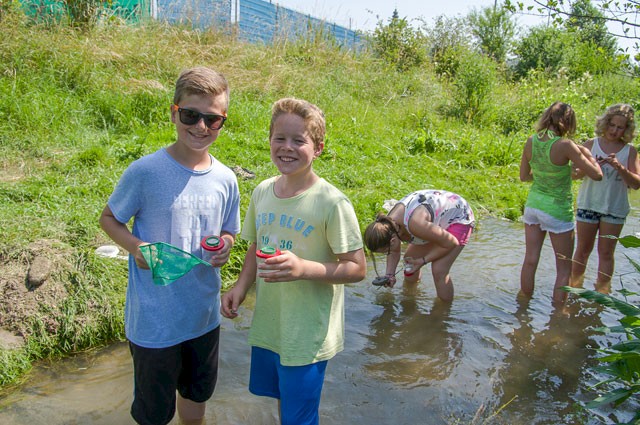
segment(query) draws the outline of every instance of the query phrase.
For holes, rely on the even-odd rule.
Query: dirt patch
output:
[[[48,332],[55,333],[59,326],[57,319],[59,307],[68,294],[63,282],[60,278],[63,270],[70,268],[68,260],[72,249],[66,248],[58,241],[39,241],[37,245],[33,245],[19,258],[2,258],[0,266],[0,296],[2,300],[0,304],[0,349],[19,348],[31,331],[31,324],[34,319],[40,321]]]
[[[9,183],[21,180],[24,176],[24,164],[17,165],[13,164],[9,164],[7,160],[6,164],[4,161],[0,164],[0,182],[7,182]]]

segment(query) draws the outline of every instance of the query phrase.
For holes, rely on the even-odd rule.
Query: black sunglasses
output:
[[[222,128],[227,118],[226,116],[215,114],[205,114],[191,109],[176,107],[179,114],[179,118],[182,124],[189,125],[196,125],[202,118],[207,127],[212,130],[218,130]]]

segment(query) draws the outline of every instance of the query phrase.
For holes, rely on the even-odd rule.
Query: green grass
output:
[[[591,136],[595,117],[609,104],[640,99],[639,81],[619,76],[586,77],[576,82],[536,75],[516,84],[497,76],[488,102],[471,123],[457,116],[453,81],[438,79],[429,66],[403,73],[395,72],[366,51],[356,55],[320,41],[279,42],[272,46],[244,44],[217,32],[200,32],[151,22],[137,26],[125,26],[114,22],[83,30],[60,26],[32,25],[17,13],[3,16],[3,36],[0,40],[0,177],[0,260],[4,266],[25,256],[30,245],[42,239],[52,240],[69,250],[71,267],[61,277],[70,295],[56,311],[42,311],[43,316],[31,318],[33,331],[22,351],[0,351],[0,389],[20,380],[33,361],[107,343],[123,337],[122,312],[126,278],[126,263],[101,261],[93,253],[95,247],[108,241],[98,225],[98,217],[120,175],[131,161],[173,142],[175,135],[168,116],[174,82],[181,69],[197,65],[208,65],[226,74],[232,89],[228,122],[211,152],[229,166],[239,165],[256,172],[256,180],[240,181],[243,214],[256,183],[277,173],[270,161],[267,140],[271,103],[283,96],[302,97],[322,107],[327,118],[326,149],[315,165],[316,172],[345,192],[352,201],[363,229],[380,209],[385,199],[398,199],[412,190],[429,187],[455,191],[469,200],[480,221],[488,215],[517,219],[521,214],[528,187],[517,179],[522,146],[542,110],[557,99],[573,104],[579,116],[578,140]],[[239,242],[222,274],[225,285],[231,284],[240,269],[246,244]],[[43,318],[53,314],[60,325],[51,335]]]

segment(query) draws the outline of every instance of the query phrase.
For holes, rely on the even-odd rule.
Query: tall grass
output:
[[[468,199],[480,218],[489,214],[515,219],[520,216],[528,187],[518,182],[518,166],[522,145],[540,112],[553,101],[559,99],[572,104],[579,114],[579,139],[591,135],[594,119],[607,105],[618,101],[639,102],[639,82],[618,76],[588,77],[569,85],[566,79],[533,75],[518,85],[504,80],[500,75],[491,73],[491,91],[484,93],[473,119],[456,112],[456,82],[438,78],[429,65],[403,73],[387,67],[368,52],[348,53],[321,39],[278,42],[270,46],[246,44],[216,31],[198,31],[151,22],[131,27],[112,21],[81,30],[67,26],[35,25],[16,12],[2,14],[3,36],[0,40],[0,133],[0,259],[4,265],[21,257],[32,243],[44,238],[56,241],[70,250],[74,265],[65,277],[70,295],[56,313],[61,326],[51,336],[36,316],[27,345],[17,353],[0,351],[0,387],[16,381],[33,361],[122,338],[122,310],[127,265],[95,258],[93,250],[108,240],[98,227],[98,216],[123,170],[131,161],[171,143],[175,136],[168,116],[174,82],[181,69],[204,64],[225,73],[233,89],[228,122],[211,152],[229,166],[239,165],[255,172],[257,179],[240,181],[243,214],[256,183],[277,173],[269,158],[267,138],[271,103],[284,95],[304,98],[321,106],[327,118],[326,149],[315,165],[316,171],[350,196],[363,229],[387,199],[398,198],[415,189],[430,187],[452,190]],[[231,284],[240,269],[246,244],[240,242],[223,272],[224,283]]]

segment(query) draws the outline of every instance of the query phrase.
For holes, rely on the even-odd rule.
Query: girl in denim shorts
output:
[[[585,177],[580,188],[577,200],[577,244],[572,266],[571,286],[579,287],[583,284],[587,262],[597,239],[598,269],[595,287],[599,291],[607,294],[610,290],[612,277],[614,270],[614,251],[630,208],[628,197],[629,188],[636,190],[640,187],[640,165],[637,152],[631,143],[636,134],[636,127],[634,119],[634,111],[631,106],[624,104],[617,104],[609,107],[596,123],[596,138],[586,141],[584,145],[598,161],[603,173],[603,179],[598,181]],[[574,168],[574,176],[581,179],[585,174],[578,168]]]

